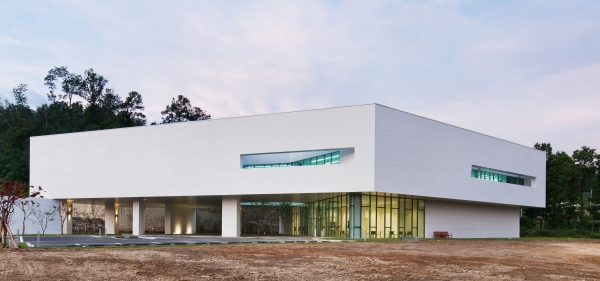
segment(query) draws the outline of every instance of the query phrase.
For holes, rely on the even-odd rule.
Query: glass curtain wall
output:
[[[386,193],[344,194],[330,197],[326,199],[309,203],[302,206],[294,206],[292,224],[294,235],[358,238],[389,238],[412,237],[424,237],[424,200],[408,196]]]

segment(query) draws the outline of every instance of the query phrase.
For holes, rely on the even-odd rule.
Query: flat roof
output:
[[[164,123],[153,125],[138,126],[107,129],[88,131],[75,132],[54,134],[48,135],[33,136],[29,138],[47,137],[56,135],[75,134],[97,132],[112,130],[144,128],[155,126],[174,125],[179,124],[179,125],[188,123],[227,120],[232,119],[253,117],[275,115],[292,113],[316,111],[354,107],[371,106],[379,106],[428,120],[442,124],[478,134],[513,144],[525,147],[542,153],[546,153],[544,151],[538,150],[532,147],[510,141],[497,137],[489,135],[454,125],[433,119],[426,117],[401,110],[391,107],[376,103],[364,104],[343,106],[339,106],[323,108],[300,110],[280,112],[259,114],[239,116],[227,117],[203,120],[174,123]]]

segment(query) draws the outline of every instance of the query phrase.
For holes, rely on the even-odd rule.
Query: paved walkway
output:
[[[83,235],[65,235],[61,236],[40,236],[39,247],[78,247],[101,246],[137,246],[160,245],[184,245],[207,244],[224,244],[247,243],[279,243],[342,242],[339,240],[325,240],[318,238],[302,236],[276,236],[231,238],[218,236],[196,235],[143,235],[138,238],[117,238],[113,236]],[[37,236],[23,236],[21,242],[27,242],[29,246],[37,247]]]

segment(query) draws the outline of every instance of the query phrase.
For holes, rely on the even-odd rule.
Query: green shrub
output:
[[[576,230],[572,229],[560,230],[562,231],[547,229],[529,229],[525,227],[520,227],[520,237],[545,237],[568,238],[566,237],[575,238],[591,238],[600,239],[600,234],[587,230],[576,229]]]
[[[531,228],[531,219],[528,218],[524,216],[521,216],[520,219],[520,227],[523,228]]]

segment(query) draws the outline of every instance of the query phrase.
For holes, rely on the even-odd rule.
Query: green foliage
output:
[[[284,222],[290,220],[293,213],[291,203],[287,202],[252,202],[251,206],[245,206],[242,209],[242,221],[246,223],[250,223],[258,226],[262,225],[264,227],[263,234],[268,230],[272,235],[273,231],[273,225],[277,225],[280,217]],[[258,227],[257,235],[261,233],[260,227]]]
[[[589,230],[573,229],[564,230],[558,231],[560,230],[547,229],[541,228],[543,229],[530,229],[525,227],[521,227],[520,232],[520,237],[544,237],[567,238],[589,238],[600,239],[600,234],[596,232],[593,232]]]
[[[524,209],[521,221],[521,227],[542,235],[541,228],[553,229],[562,233],[568,229],[576,229],[578,226],[580,230],[589,229],[594,232],[600,218],[600,182],[599,178],[600,170],[600,155],[596,153],[596,150],[585,146],[569,155],[564,152],[553,153],[551,145],[546,143],[535,144],[535,148],[546,152],[546,208],[532,208]]]
[[[13,89],[15,104],[8,101],[0,102],[0,179],[27,183],[29,179],[29,137],[36,136],[77,132],[146,125],[146,117],[143,113],[144,107],[141,94],[135,91],[129,92],[124,100],[117,94],[114,89],[108,88],[108,79],[97,73],[91,68],[79,74],[69,72],[66,66],[50,69],[44,81],[49,90],[48,97],[49,103],[42,105],[32,110],[27,103],[27,84],[21,84]],[[180,94],[163,112],[163,123],[181,122],[211,119],[210,115],[198,107],[192,107],[189,100]]]
[[[50,102],[33,109],[28,106],[26,94],[27,84],[21,84],[13,90],[15,104],[8,101],[0,102],[0,179],[27,183],[29,179],[29,138],[35,136],[136,126],[142,126],[146,124],[146,117],[142,112],[144,108],[141,95],[133,90],[123,101],[113,89],[107,88],[108,80],[91,69],[86,70],[83,75],[70,73],[65,66],[52,68],[44,80],[49,90],[48,98]],[[83,101],[74,101],[77,96]]]
[[[530,218],[529,218],[525,216],[521,216],[520,219],[520,226],[523,230],[523,228],[528,229],[532,228],[533,224],[531,222]]]
[[[177,100],[173,97],[171,104],[167,106],[165,110],[161,112],[163,121],[162,123],[172,123],[192,121],[203,120],[207,120],[211,118],[211,115],[206,113],[205,111],[198,107],[192,107],[189,99],[182,95],[178,95]]]

